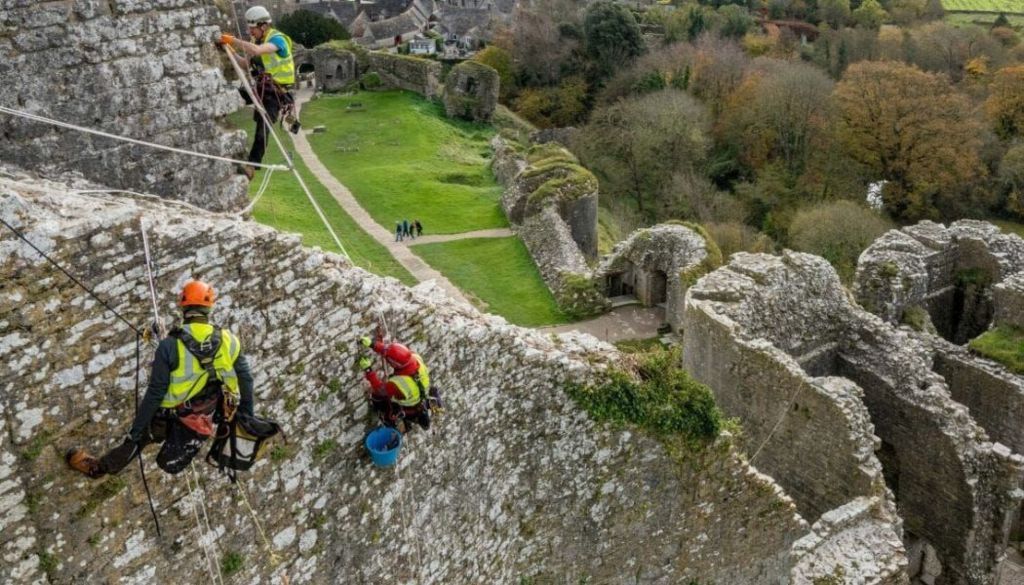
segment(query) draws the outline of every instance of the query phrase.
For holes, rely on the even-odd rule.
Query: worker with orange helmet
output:
[[[431,421],[430,411],[432,406],[440,407],[440,398],[436,390],[430,386],[429,369],[421,357],[403,344],[394,342],[386,343],[379,336],[374,340],[367,336],[359,338],[359,344],[382,356],[392,372],[385,381],[372,369],[373,359],[364,355],[357,361],[371,387],[370,398],[371,406],[378,414],[382,423],[387,426],[398,428],[403,432],[409,430],[402,421],[413,421],[420,425],[424,430],[429,429]]]
[[[147,391],[137,409],[133,424],[123,443],[99,458],[93,457],[83,449],[71,448],[64,457],[70,467],[92,478],[120,472],[149,443],[163,443],[156,459],[158,467],[173,475],[186,468],[221,421],[232,418],[236,411],[253,417],[253,378],[237,336],[208,322],[216,299],[216,292],[208,283],[192,279],[183,286],[178,304],[182,312],[183,325],[172,330],[158,345],[150,373]]]

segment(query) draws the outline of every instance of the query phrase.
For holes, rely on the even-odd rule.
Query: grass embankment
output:
[[[1024,330],[1013,327],[999,326],[981,335],[970,342],[969,347],[976,352],[1004,365],[1016,374],[1024,374]]]
[[[489,170],[489,141],[495,132],[491,126],[447,120],[440,105],[408,92],[390,91],[326,97],[308,103],[303,109],[303,124],[307,127],[324,125],[327,132],[309,135],[310,143],[320,159],[348,189],[379,224],[393,231],[396,221],[419,219],[428,234],[447,234],[508,226],[500,207],[501,188]]]
[[[1024,224],[1014,222],[1006,220],[987,220],[1000,228],[1005,233],[1012,234],[1016,234],[1024,239]]]
[[[303,106],[303,124],[309,127],[323,124],[327,132],[308,135],[317,156],[380,224],[394,231],[394,221],[420,219],[426,234],[457,233],[508,226],[499,202],[502,190],[489,170],[490,140],[496,131],[490,126],[448,120],[439,105],[409,92],[390,91],[323,97]],[[462,240],[431,244],[407,243],[415,253],[446,276],[482,309],[502,316],[513,323],[527,327],[568,322],[568,317],[560,312],[524,245],[516,238]]]
[[[327,251],[340,252],[291,172],[275,171],[267,191],[257,203],[253,211],[253,216],[256,221],[282,231],[302,234],[303,244],[307,246],[318,246]],[[292,155],[303,179],[355,264],[379,275],[394,277],[408,285],[415,285],[417,281],[388,251],[365,232],[359,226],[337,203],[330,194],[309,171],[298,156]],[[230,117],[229,121],[235,126],[251,134],[254,127],[251,108],[244,108]],[[269,164],[282,164],[284,159],[272,140],[263,162]],[[255,195],[260,183],[261,169],[250,185],[250,196]],[[277,130],[287,147],[291,147],[290,134]]]
[[[525,246],[517,237],[503,238],[477,238],[413,246],[413,251],[431,265],[440,271],[459,288],[469,293],[483,310],[500,315],[516,325],[537,326],[568,322],[569,318],[557,309],[553,296],[542,280]]]

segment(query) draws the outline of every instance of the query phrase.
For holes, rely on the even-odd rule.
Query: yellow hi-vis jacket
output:
[[[287,48],[285,57],[279,56],[278,51],[268,54],[264,54],[260,56],[265,72],[278,84],[284,86],[288,86],[295,83],[295,68],[293,56],[293,43],[289,36],[275,29],[271,28],[267,32],[266,36],[263,40],[264,43],[270,42],[273,37],[278,36],[284,39]]]
[[[411,407],[417,405],[421,399],[421,385],[424,392],[429,391],[429,369],[425,364],[419,355],[414,353],[413,356],[419,365],[419,368],[415,376],[394,375],[390,377],[388,381],[396,386],[402,393],[405,398],[401,400],[395,399],[393,401],[404,407]],[[419,383],[416,382],[418,377]]]
[[[202,392],[208,381],[208,374],[197,358],[187,351],[183,342],[179,339],[177,343],[178,366],[170,374],[170,381],[167,392],[161,404],[162,408],[175,408]],[[241,352],[241,345],[237,337],[225,329],[221,329],[221,343],[213,362],[218,377],[223,383],[223,392],[231,394],[235,405],[240,401],[240,393],[238,379],[233,367]],[[207,341],[213,332],[214,326],[204,323],[190,323],[182,327],[198,342]]]

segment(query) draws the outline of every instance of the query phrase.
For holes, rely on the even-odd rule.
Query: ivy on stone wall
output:
[[[613,369],[608,374],[606,382],[597,386],[569,385],[568,394],[596,420],[620,425],[633,424],[661,436],[682,436],[691,447],[698,448],[714,440],[722,428],[722,418],[709,388],[691,378],[687,372],[679,367],[680,351],[676,350],[657,350],[641,355],[633,372]]]

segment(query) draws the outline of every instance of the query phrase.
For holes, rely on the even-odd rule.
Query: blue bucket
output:
[[[400,451],[402,440],[402,436],[397,430],[385,426],[381,426],[369,433],[365,440],[365,445],[370,454],[374,464],[379,467],[389,467],[396,464]]]

